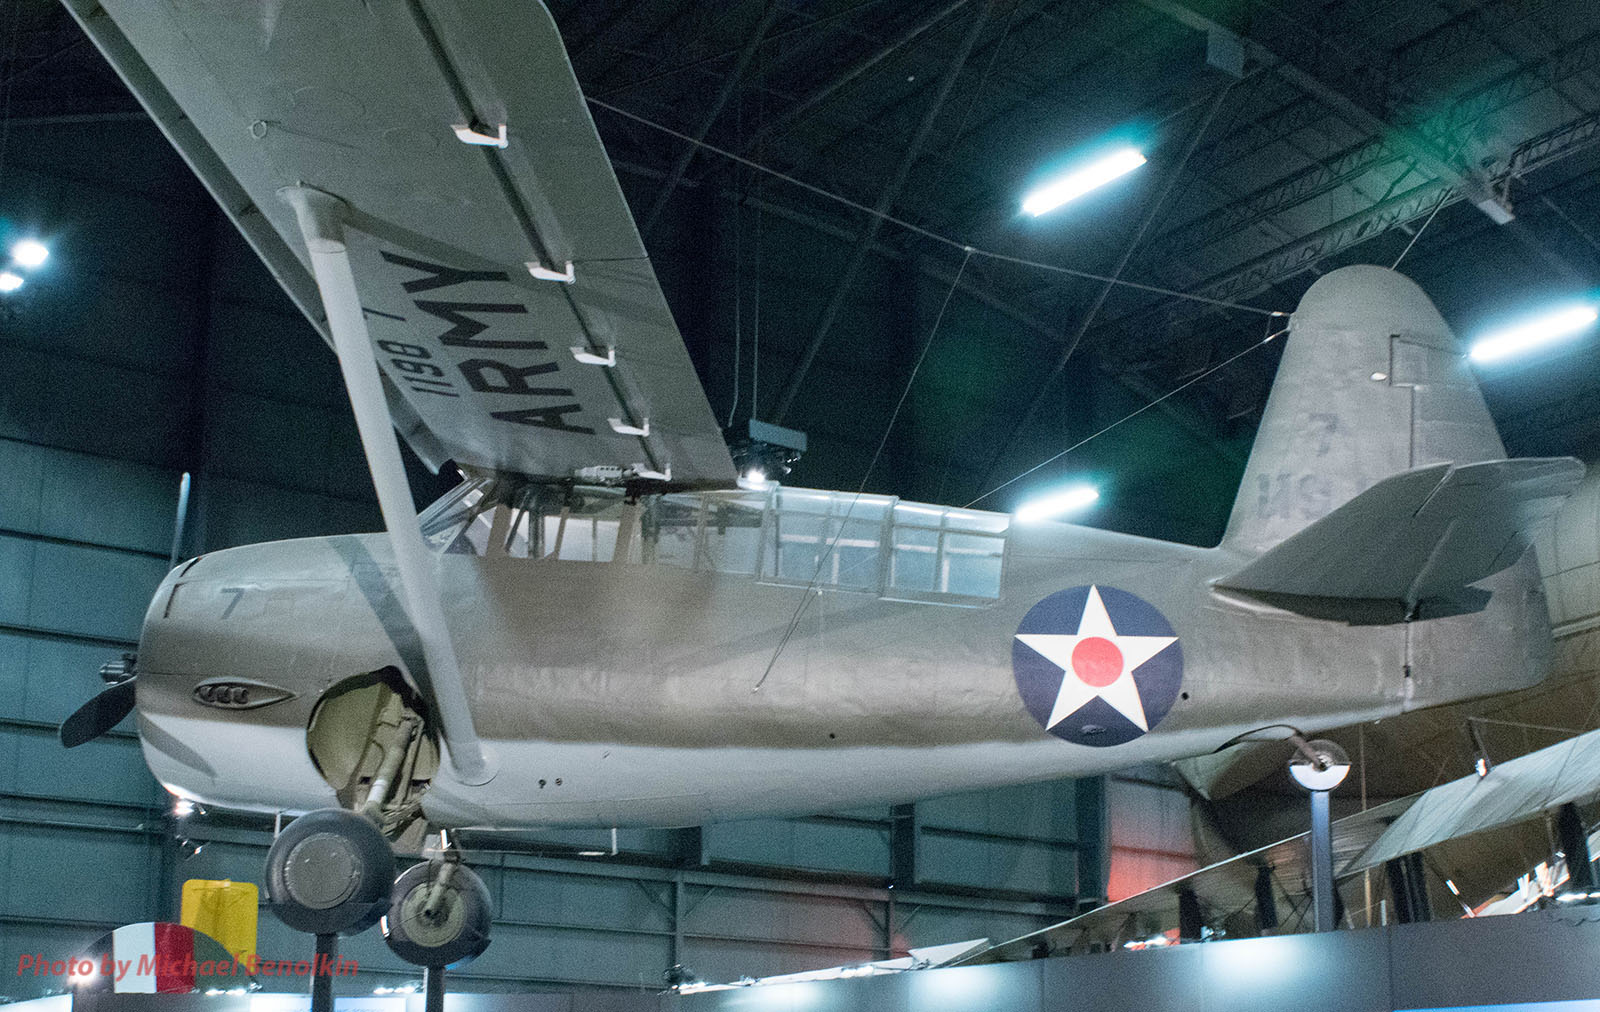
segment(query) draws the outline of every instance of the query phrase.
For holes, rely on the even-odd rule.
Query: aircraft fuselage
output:
[[[1549,669],[1549,625],[1532,555],[1484,583],[1493,593],[1484,612],[1370,626],[1308,616],[1211,587],[1241,561],[1226,549],[1197,549],[1058,523],[1011,529],[1000,598],[987,607],[952,607],[668,566],[442,554],[434,558],[476,725],[497,772],[486,785],[462,785],[444,763],[422,800],[428,819],[442,826],[685,825],[758,814],[820,811],[1112,769],[1200,754],[1241,732],[1280,722],[1309,731],[1387,716],[1408,708],[1529,686]],[[319,696],[350,675],[417,663],[383,535],[354,535],[249,546],[208,555],[171,573],[152,601],[141,644],[138,698],[141,737],[151,769],[170,788],[201,802],[246,809],[300,811],[337,804],[307,749],[307,726]],[[1166,616],[1181,652],[1181,687],[1168,712],[1130,742],[1098,748],[1053,736],[1025,704],[1013,666],[1019,623],[1043,598],[1085,585],[1133,594]],[[294,694],[290,699],[232,713],[196,702],[195,685],[221,676],[263,683]]]

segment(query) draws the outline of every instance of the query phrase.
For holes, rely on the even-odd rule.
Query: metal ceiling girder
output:
[[[1600,140],[1600,109],[1521,143],[1508,161],[1508,173],[1513,176],[1537,169]]]
[[[1428,139],[1409,127],[1389,122],[1381,112],[1347,94],[1344,90],[1305,69],[1289,57],[1254,39],[1239,37],[1251,56],[1272,66],[1275,71],[1321,102],[1352,125],[1401,149],[1434,175],[1459,190],[1497,224],[1508,224],[1514,217],[1495,192],[1489,180],[1473,169],[1456,165]],[[1144,5],[1174,18],[1187,25],[1209,31],[1232,32],[1228,28],[1172,0],[1138,0]]]
[[[801,101],[763,124],[738,151],[746,156],[768,138],[802,121],[831,97],[882,61],[915,39],[960,8],[967,5],[972,0],[956,0],[919,19],[873,51],[854,63]]]
[[[1171,255],[1189,253],[1258,223],[1270,220],[1271,216],[1310,200],[1342,185],[1395,156],[1383,143],[1362,142],[1330,157],[1321,159],[1262,190],[1255,191],[1161,234],[1162,248]]]
[[[1242,298],[1295,274],[1317,261],[1380,234],[1386,229],[1432,211],[1439,187],[1422,196],[1414,190],[1379,203],[1292,244],[1271,251],[1203,281],[1196,293],[1213,297]],[[1497,110],[1566,79],[1600,66],[1600,31],[1576,40],[1550,56],[1530,61],[1471,92],[1452,107],[1445,128],[1461,130]],[[1579,117],[1519,145],[1519,151],[1535,145],[1541,153],[1536,165],[1524,163],[1523,171],[1550,163],[1587,145],[1584,123],[1589,117]],[[1188,306],[1169,300],[1109,322],[1106,326],[1133,324],[1154,311],[1179,316]],[[1293,179],[1274,184],[1244,198],[1248,200],[1268,200],[1279,187],[1296,185]],[[1318,252],[1308,259],[1300,248],[1313,245]],[[1166,235],[1158,236],[1156,243],[1164,248]],[[1381,148],[1383,142],[1375,140],[1368,143]],[[1405,211],[1407,205],[1421,210]]]
[[[984,0],[968,29],[957,53],[948,66],[932,101],[927,108],[893,176],[882,191],[874,211],[856,244],[845,270],[840,273],[832,296],[815,333],[805,349],[771,417],[779,424],[783,423],[815,358],[838,315],[883,223],[883,216],[889,212],[900,193],[961,71],[965,66],[977,40],[999,0]]]
[[[686,145],[676,160],[654,203],[640,224],[640,235],[647,237],[651,234],[661,215],[698,150],[698,145],[706,136],[739,86],[746,71],[772,26],[784,12],[784,5],[776,0],[765,0],[767,9],[741,52],[734,68],[724,80],[721,87],[694,134],[694,143]]]
[[[1462,194],[1445,182],[1436,180],[1379,203],[1365,212],[1345,218],[1298,241],[1249,262],[1205,284],[1198,292],[1212,298],[1235,299],[1291,275],[1310,263],[1350,247],[1397,224],[1431,213],[1442,197],[1446,206],[1464,199]],[[1594,118],[1592,114],[1574,120],[1525,143],[1523,147],[1539,153],[1537,159],[1526,162],[1523,171],[1551,164],[1567,155],[1588,147],[1594,138]]]

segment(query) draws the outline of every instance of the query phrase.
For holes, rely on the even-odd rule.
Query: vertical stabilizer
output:
[[[1436,308],[1416,284],[1394,271],[1374,266],[1349,266],[1323,276],[1306,292],[1291,320],[1287,343],[1223,541],[1225,546],[1252,553],[1263,552],[1397,472],[1440,462],[1460,464],[1504,458],[1504,449],[1463,353]]]

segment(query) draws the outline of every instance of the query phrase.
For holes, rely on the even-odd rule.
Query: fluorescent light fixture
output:
[[[1018,522],[1031,522],[1053,518],[1063,514],[1084,508],[1098,500],[1100,494],[1096,488],[1086,485],[1080,485],[1025,503],[1015,514]]]
[[[11,271],[0,271],[0,293],[7,293],[15,291],[22,287],[24,280],[21,276]]]
[[[16,264],[25,268],[35,268],[42,265],[48,258],[50,250],[42,243],[33,239],[24,239],[14,244],[11,248],[11,255]]]
[[[1022,211],[1033,216],[1042,215],[1122,176],[1146,163],[1147,159],[1134,148],[1123,148],[1057,178],[1032,191],[1023,200]]]
[[[1578,335],[1596,322],[1600,315],[1594,306],[1575,306],[1554,312],[1482,338],[1473,345],[1470,354],[1471,360],[1481,363],[1500,361],[1526,351]]]

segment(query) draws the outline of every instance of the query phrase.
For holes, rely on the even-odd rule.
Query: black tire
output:
[[[487,887],[479,876],[464,866],[456,866],[445,888],[445,896],[438,916],[430,920],[421,912],[436,874],[431,863],[424,862],[409,868],[394,882],[387,914],[383,921],[383,932],[390,949],[403,960],[418,966],[452,969],[465,965],[485,951],[490,943],[491,901]]]
[[[267,899],[277,917],[290,928],[314,934],[357,934],[376,923],[388,907],[388,894],[396,872],[393,851],[380,830],[368,819],[344,809],[322,809],[297,818],[276,838],[268,854],[265,877]]]

